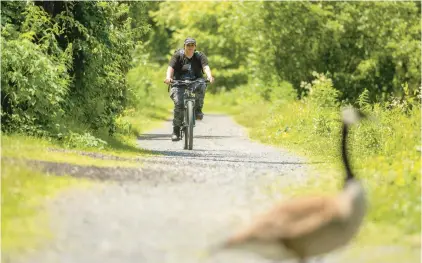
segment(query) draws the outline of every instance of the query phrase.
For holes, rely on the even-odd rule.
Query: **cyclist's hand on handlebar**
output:
[[[207,80],[211,83],[215,82],[214,81],[214,77],[210,76],[212,77],[208,77]]]
[[[164,81],[164,83],[168,84],[172,84],[170,83],[173,82],[173,79],[171,78],[166,78]]]

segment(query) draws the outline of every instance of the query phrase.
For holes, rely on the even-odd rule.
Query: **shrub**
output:
[[[312,104],[317,107],[330,108],[334,108],[339,106],[338,100],[340,92],[333,87],[332,80],[325,75],[321,73],[313,72],[313,76],[316,78],[310,83],[302,82],[301,86],[306,92],[308,96],[306,99]]]
[[[62,103],[67,94],[70,80],[65,64],[57,59],[42,52],[39,47],[27,39],[23,38],[12,40],[7,40],[2,37],[1,39],[3,47],[2,52],[2,81],[1,79],[2,87],[1,95],[2,103],[2,130],[34,133],[53,128],[55,123],[56,118],[63,114]]]
[[[76,132],[69,131],[64,137],[64,145],[69,148],[94,148],[103,149],[107,144],[107,142],[98,138],[97,138],[90,133],[88,132],[83,133],[85,134],[74,133]]]

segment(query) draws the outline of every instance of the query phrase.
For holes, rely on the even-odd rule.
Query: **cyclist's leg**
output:
[[[184,89],[176,86],[173,86],[170,91],[170,97],[173,101],[174,102],[173,119],[173,129],[172,140],[178,140],[180,137],[180,125],[181,127],[183,121],[184,101]]]
[[[205,94],[206,89],[206,85],[205,83],[199,85],[196,90],[195,108],[196,114],[196,119],[202,120],[203,116],[202,107],[203,109]]]

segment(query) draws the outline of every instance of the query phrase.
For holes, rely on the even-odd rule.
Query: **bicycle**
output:
[[[195,112],[195,91],[199,84],[204,84],[210,81],[200,78],[199,78],[195,80],[173,80],[171,85],[176,86],[185,86],[184,97],[184,115],[182,124],[180,128],[180,137],[182,141],[184,137],[184,149],[193,150],[193,129],[195,126],[196,121]]]

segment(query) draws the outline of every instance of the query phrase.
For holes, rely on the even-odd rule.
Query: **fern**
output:
[[[358,104],[360,108],[360,109],[365,110],[363,111],[370,110],[372,108],[371,105],[370,97],[369,96],[370,94],[368,90],[366,88],[359,96],[357,102],[358,100]]]

